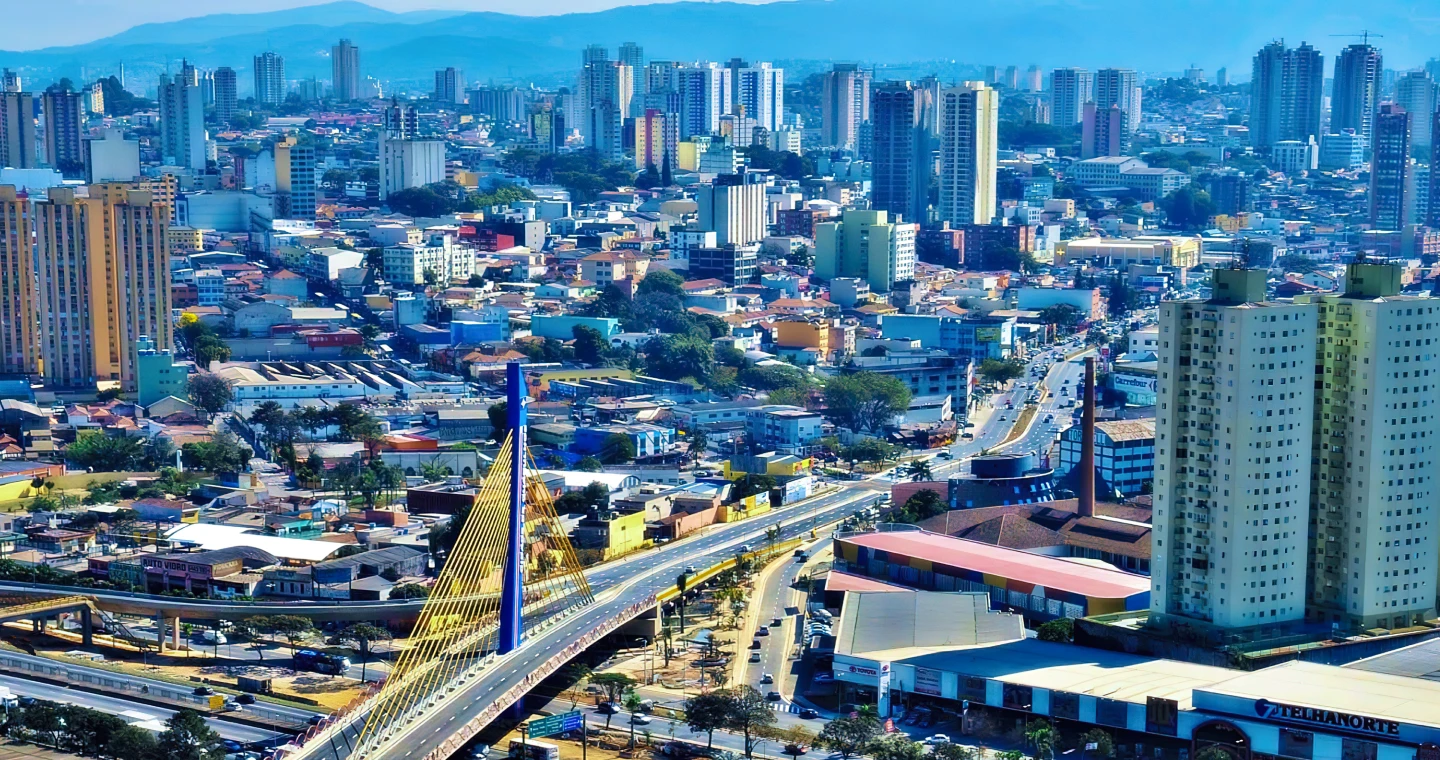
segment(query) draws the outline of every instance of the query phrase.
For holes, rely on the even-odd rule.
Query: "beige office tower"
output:
[[[1308,298],[1320,310],[1314,366],[1318,369],[1311,480],[1309,618],[1351,629],[1400,628],[1434,618],[1437,576],[1437,502],[1434,442],[1440,434],[1434,399],[1440,372],[1440,355],[1433,337],[1440,326],[1440,300],[1418,295],[1400,295],[1402,268],[1397,265],[1358,263],[1348,266],[1342,294]]]
[[[46,382],[57,387],[89,387],[100,381],[118,380],[125,389],[134,390],[134,347],[140,336],[150,336],[158,349],[171,348],[168,229],[169,207],[130,184],[89,185],[87,198],[68,188],[51,188],[47,200],[35,203],[36,255],[39,271],[39,300],[42,373]]]
[[[173,335],[171,322],[170,253],[167,234],[171,212],[169,205],[156,199],[149,191],[136,190],[132,184],[90,185],[90,195],[103,201],[112,236],[109,240],[111,267],[117,274],[111,300],[114,317],[119,378],[125,390],[135,390],[136,345],[140,338],[149,337],[155,350],[173,349]]]
[[[13,186],[0,185],[0,374],[33,374],[38,372],[37,319],[34,264],[31,237],[30,200]]]
[[[1266,301],[1266,273],[1262,270],[1217,269],[1210,301],[1165,302],[1160,306],[1159,329],[1156,462],[1152,540],[1152,614],[1226,628],[1240,628],[1302,620],[1305,611],[1311,450],[1317,306]]]

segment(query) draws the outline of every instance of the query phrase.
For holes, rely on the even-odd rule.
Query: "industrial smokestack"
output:
[[[1079,465],[1080,475],[1077,514],[1082,517],[1090,517],[1095,515],[1095,362],[1093,355],[1085,358],[1084,391],[1082,413],[1082,445]]]

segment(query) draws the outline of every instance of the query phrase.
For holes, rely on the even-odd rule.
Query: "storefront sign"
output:
[[[1288,721],[1388,736],[1398,736],[1400,732],[1400,722],[1310,707],[1277,703],[1262,698],[1255,702],[1255,710],[1258,716],[1264,719]]]
[[[883,663],[877,668],[870,667],[852,664],[848,666],[848,671],[855,674],[876,677],[882,673],[889,674],[889,663]]]
[[[1117,372],[1111,375],[1111,387],[1117,390],[1138,391],[1152,393],[1157,393],[1157,379],[1153,376],[1124,375]]]
[[[937,696],[941,696],[941,672],[937,670],[915,667],[915,675],[914,692]]]

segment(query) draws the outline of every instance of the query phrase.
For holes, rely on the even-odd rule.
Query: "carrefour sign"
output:
[[[1400,722],[1311,707],[1278,703],[1263,698],[1257,700],[1254,705],[1257,715],[1263,719],[1287,721],[1386,736],[1398,736],[1400,732]]]
[[[1111,386],[1117,390],[1125,390],[1157,393],[1157,381],[1154,376],[1134,375],[1127,375],[1116,373],[1111,375]]]

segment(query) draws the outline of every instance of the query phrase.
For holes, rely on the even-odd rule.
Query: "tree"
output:
[[[593,457],[587,456],[578,461],[574,469],[581,472],[603,472],[603,462]]]
[[[509,428],[508,405],[506,401],[501,401],[488,407],[487,415],[493,431],[491,435],[492,440],[499,442],[504,440]]]
[[[98,757],[107,749],[116,731],[126,726],[126,722],[118,717],[78,705],[66,705],[59,708],[60,717],[65,727],[67,749],[84,756]]]
[[[679,380],[689,377],[702,382],[709,377],[714,368],[713,346],[710,338],[704,338],[689,333],[685,334],[667,334],[647,341],[644,346],[647,374],[664,379]]]
[[[428,483],[432,483],[446,480],[454,473],[449,466],[439,462],[426,462],[421,464],[420,473],[423,479]]]
[[[906,467],[906,475],[914,482],[928,481],[933,479],[933,475],[928,461],[921,459],[915,459]]]
[[[137,726],[123,725],[112,734],[105,752],[116,760],[151,760],[161,756],[155,734]]]
[[[1317,271],[1320,267],[1320,263],[1303,253],[1287,253],[1276,260],[1275,267],[1283,272],[1304,274]]]
[[[707,749],[713,748],[713,734],[715,730],[725,727],[729,712],[729,698],[722,690],[691,696],[685,703],[685,720],[692,732],[703,731],[707,733]]]
[[[926,488],[919,491],[907,499],[900,509],[894,511],[890,516],[891,522],[910,524],[915,524],[925,520],[945,513],[948,509],[948,505],[943,497],[933,489]]]
[[[429,186],[408,188],[387,194],[386,203],[393,212],[412,217],[436,217],[455,211],[456,202],[437,192]]]
[[[429,597],[430,591],[429,587],[415,583],[399,584],[392,588],[389,595],[389,599],[396,600],[424,599]]]
[[[708,435],[703,429],[696,427],[690,431],[689,438],[688,451],[692,458],[697,462],[701,460],[705,455],[708,444]]]
[[[1060,328],[1073,328],[1084,320],[1083,314],[1075,307],[1068,304],[1058,304],[1041,309],[1040,316],[1042,321]]]
[[[608,352],[608,346],[603,335],[597,330],[591,327],[576,324],[572,329],[574,340],[575,361],[591,364],[602,364]]]
[[[1094,728],[1081,734],[1078,739],[1078,747],[1083,750],[1085,758],[1109,758],[1115,756],[1115,748],[1113,739],[1108,732],[1099,728]],[[1094,748],[1089,748],[1089,745],[1094,745]],[[1230,760],[1228,756],[1223,760]]]
[[[628,723],[630,728],[629,743],[630,749],[634,748],[635,723],[633,717],[643,706],[643,700],[633,688],[626,691],[623,697],[623,705],[627,711],[631,714],[632,718]]]
[[[587,677],[587,682],[601,689],[606,696],[606,701],[613,704],[618,704],[623,696],[634,689],[638,682],[629,676],[622,673],[605,673],[592,673]],[[608,730],[612,715],[607,713],[606,718],[606,729]]]
[[[883,463],[893,457],[896,452],[896,447],[884,441],[874,438],[862,438],[842,450],[841,456],[852,463],[861,461],[877,464]]]
[[[365,681],[366,669],[371,652],[371,643],[389,640],[391,636],[388,630],[368,623],[357,623],[348,626],[339,633],[339,640],[352,643],[362,663],[362,673],[361,682]]]
[[[1159,204],[1166,214],[1166,218],[1170,226],[1185,229],[1198,229],[1208,225],[1210,218],[1216,214],[1216,208],[1208,193],[1193,186],[1185,186],[1164,197]]]
[[[1048,721],[1036,719],[1029,722],[1025,728],[1025,737],[1034,749],[1035,760],[1053,760],[1056,746],[1059,739],[1059,733]]]
[[[741,733],[744,739],[744,751],[747,758],[753,757],[755,744],[761,734],[777,723],[776,714],[770,707],[764,696],[754,688],[747,685],[742,685],[730,690],[728,695],[729,703],[724,727],[732,731]]]
[[[876,433],[890,426],[892,419],[906,411],[911,399],[911,392],[903,382],[894,377],[864,371],[846,375],[837,375],[826,382],[824,394],[827,406],[827,414],[836,424],[858,432],[866,431]]]
[[[738,500],[757,494],[767,494],[778,485],[775,477],[764,473],[748,473],[736,481],[732,495]]]
[[[788,265],[801,268],[810,268],[813,264],[813,253],[811,248],[807,246],[802,246],[793,250],[785,257]]]
[[[668,269],[657,267],[649,271],[636,287],[636,296],[654,293],[666,293],[682,299],[685,295],[683,284],[684,280],[676,273]]]
[[[65,448],[65,457],[83,469],[99,472],[116,472],[132,470],[138,465],[143,453],[143,444],[140,439],[123,436],[111,436],[101,432],[88,432],[77,436],[76,440]]]
[[[1059,643],[1071,643],[1074,638],[1074,619],[1062,617],[1044,623],[1037,627],[1036,631],[1038,640]]]
[[[854,717],[844,716],[827,722],[818,736],[817,743],[824,748],[840,754],[843,760],[862,753],[869,744],[880,734],[881,724],[876,718],[866,715],[858,715]]]
[[[915,741],[905,734],[900,733],[886,735],[872,741],[867,748],[866,753],[875,760],[923,760],[926,755],[925,745]]]
[[[1194,756],[1194,760],[1233,760],[1234,756],[1219,746],[1215,745],[1210,745],[1199,750]]]
[[[975,751],[965,746],[949,742],[943,742],[932,747],[931,753],[934,760],[977,760],[978,756]]]
[[[606,464],[624,464],[634,459],[636,452],[635,447],[629,436],[621,433],[611,433],[602,440],[599,456],[600,461]]]
[[[207,372],[202,372],[190,377],[188,384],[188,394],[191,402],[199,409],[213,416],[234,400],[234,385],[232,380]]]
[[[988,383],[1001,384],[1023,376],[1025,371],[1023,364],[1019,362],[993,359],[985,359],[977,370]]]
[[[252,451],[240,442],[239,438],[228,431],[222,431],[212,436],[211,441],[199,441],[185,444],[182,448],[182,458],[187,466],[214,473],[233,473],[243,471],[252,456]]]
[[[205,719],[199,712],[188,709],[180,709],[166,721],[166,730],[159,735],[157,742],[161,751],[160,757],[164,760],[221,760],[226,752],[221,737],[206,723]]]
[[[265,618],[263,632],[285,638],[293,654],[298,649],[298,644],[315,631],[313,624],[308,618],[295,615],[276,615]]]

